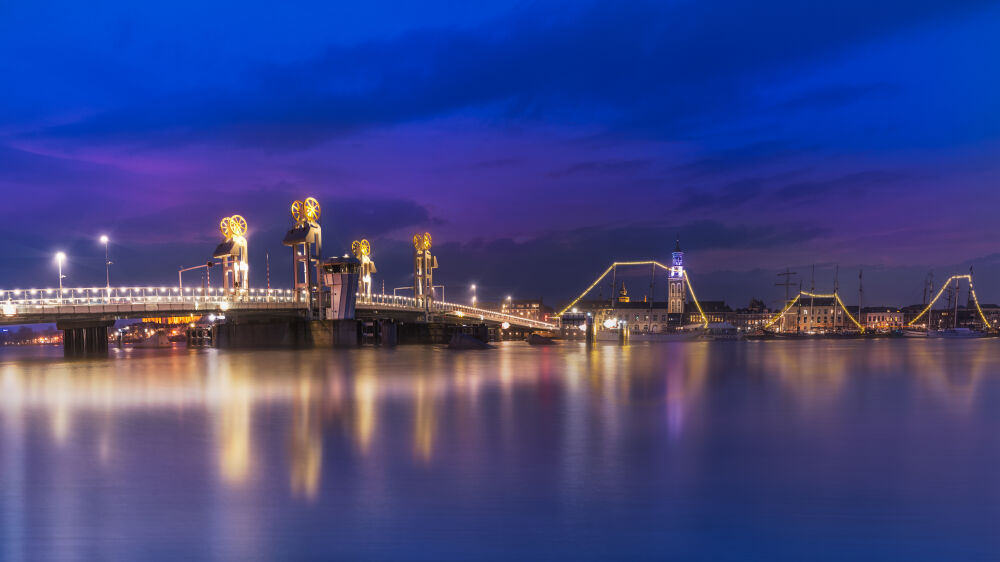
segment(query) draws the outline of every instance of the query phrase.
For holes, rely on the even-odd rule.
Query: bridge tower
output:
[[[296,302],[306,302],[310,314],[319,315],[320,304],[319,300],[320,268],[322,241],[321,229],[318,222],[322,210],[316,198],[309,197],[303,200],[295,200],[291,206],[291,214],[296,225],[286,233],[283,244],[292,248],[293,286]]]
[[[670,269],[668,273],[668,302],[667,310],[668,314],[683,314],[685,301],[684,258],[684,254],[677,239],[674,250],[672,253],[672,260]]]
[[[241,215],[235,215],[224,218],[220,221],[220,230],[225,239],[214,251],[213,257],[222,260],[224,281],[223,285],[227,294],[236,297],[247,292],[248,286],[248,255],[246,234],[248,229],[247,221]]]
[[[361,291],[366,298],[370,300],[372,284],[372,275],[377,272],[374,262],[371,258],[371,246],[367,239],[352,241],[352,252],[356,258],[360,261],[360,271]]]
[[[437,259],[431,253],[432,239],[430,234],[426,232],[422,235],[418,234],[413,235],[414,255],[414,280],[413,293],[418,302],[428,307],[433,300],[433,270],[438,267]]]

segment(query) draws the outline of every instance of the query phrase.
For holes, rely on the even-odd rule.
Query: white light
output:
[[[610,329],[615,328],[617,325],[617,320],[613,318],[609,318],[605,320],[603,324],[605,328]]]
[[[102,235],[100,238],[100,242],[103,244],[107,244],[109,241],[109,239],[107,235]]]
[[[61,262],[65,261],[66,257],[65,253],[60,251],[56,253],[55,257],[56,261],[61,263]]]
[[[229,303],[225,302],[221,302],[223,303],[220,303],[220,309],[223,311],[225,311],[229,309]]]
[[[210,322],[214,322],[216,320],[216,316],[214,314],[210,314],[208,317],[208,318]]]
[[[505,330],[510,328],[510,323],[505,321],[501,324],[501,328]]]
[[[578,326],[578,327],[580,331],[586,332],[587,328],[587,327],[586,323],[583,323]]]

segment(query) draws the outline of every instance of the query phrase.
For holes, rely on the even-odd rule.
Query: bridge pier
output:
[[[77,357],[107,355],[108,351],[108,328],[115,323],[111,320],[106,321],[74,321],[57,322],[57,328],[63,332],[64,357]]]
[[[312,335],[313,331],[309,321],[301,318],[271,318],[259,319],[239,318],[231,314],[225,322],[218,324],[214,326],[214,343],[216,347],[223,349],[252,348],[295,348],[310,347],[313,343]]]
[[[453,335],[458,333],[472,336],[484,342],[490,342],[490,330],[486,324],[469,325],[465,326],[441,323],[402,323],[398,324],[398,344],[435,344],[444,345],[449,343]]]

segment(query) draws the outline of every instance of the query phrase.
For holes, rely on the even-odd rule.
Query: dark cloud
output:
[[[891,170],[871,170],[848,174],[826,179],[791,183],[773,192],[770,196],[771,200],[786,202],[804,203],[813,202],[833,196],[841,196],[862,197],[874,188],[883,188],[896,185],[907,177],[907,173]]]
[[[584,176],[589,178],[620,174],[630,174],[648,169],[652,164],[652,160],[644,159],[622,159],[616,160],[578,162],[564,168],[549,172],[549,177],[556,178],[562,178],[574,176]]]
[[[902,89],[897,85],[884,82],[870,84],[838,84],[809,91],[778,104],[778,108],[785,110],[799,110],[803,109],[820,110],[826,110],[832,107],[841,107],[866,98],[888,96],[900,93]]]

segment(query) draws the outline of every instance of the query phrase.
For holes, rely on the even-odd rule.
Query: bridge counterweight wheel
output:
[[[233,237],[246,235],[247,230],[247,222],[241,215],[235,215],[229,218],[229,230]]]
[[[320,218],[321,210],[320,205],[316,199],[312,197],[307,197],[302,203],[302,212],[305,219],[309,221],[316,221]]]
[[[303,201],[297,200],[292,203],[291,207],[291,211],[292,217],[296,222],[302,222],[304,217],[302,213],[303,209]]]
[[[230,227],[230,217],[224,217],[220,222],[220,230],[223,236],[227,239],[231,238]]]

